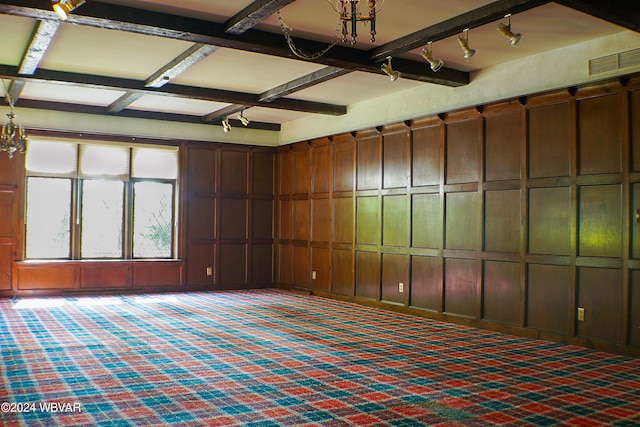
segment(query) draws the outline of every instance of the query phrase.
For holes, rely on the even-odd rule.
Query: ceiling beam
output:
[[[270,102],[276,99],[318,84],[341,76],[352,72],[352,71],[334,67],[326,67],[273,88],[262,93],[257,98],[262,102]]]
[[[446,20],[370,50],[369,57],[372,61],[383,61],[388,56],[396,56],[420,47],[425,46],[428,42],[441,40],[460,33],[467,28],[472,29],[501,19],[508,14],[514,14],[534,8],[550,2],[550,0],[498,0],[481,7]],[[394,57],[394,67],[396,61]]]
[[[204,116],[203,119],[204,122],[211,122],[223,119],[223,118],[242,111],[246,109],[246,106],[238,104],[233,104],[221,109],[213,112]]]
[[[196,43],[188,49],[150,76],[145,82],[145,87],[160,87],[172,80],[185,71],[217,50],[217,47],[200,43]]]
[[[289,4],[294,2],[296,0],[256,0],[250,4],[231,18],[225,22],[225,32],[229,34],[241,34],[245,32],[273,14],[278,10],[283,8]]]
[[[568,7],[599,18],[636,32],[640,32],[640,3],[636,0],[632,1],[624,0],[609,0],[605,1],[599,0],[556,0],[555,2]]]
[[[182,85],[168,84],[160,88],[153,88],[145,87],[143,82],[137,80],[90,75],[49,70],[39,69],[31,76],[23,76],[18,74],[16,66],[0,65],[0,78],[7,79],[47,83],[53,83],[99,89],[139,92],[149,95],[156,95],[234,104],[241,104],[249,106],[260,106],[270,108],[330,115],[346,115],[346,106],[286,98],[279,99],[268,103],[258,101],[256,94],[245,93],[215,89]]]
[[[168,38],[205,44],[292,59],[298,59],[288,47],[282,34],[251,29],[241,34],[227,34],[225,25],[209,21],[116,5],[103,3],[92,0],[74,11],[65,22],[71,24],[123,31],[152,36]],[[383,75],[379,63],[370,59],[366,51],[338,44],[312,62],[324,65]],[[469,73],[451,69],[441,69],[436,77],[433,73],[425,72],[424,61],[405,60],[402,66],[397,67],[402,73],[404,79],[414,80],[457,87],[468,84],[470,80]],[[1,0],[0,5],[0,13],[37,19],[58,19],[47,0]],[[306,52],[317,52],[327,48],[326,43],[292,37],[292,41],[299,50]]]
[[[141,92],[128,91],[107,107],[108,113],[117,113],[123,110],[128,106],[145,95]]]

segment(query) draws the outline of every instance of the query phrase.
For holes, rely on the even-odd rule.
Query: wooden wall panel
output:
[[[547,105],[538,106],[528,110],[529,126],[529,144],[528,148],[529,178],[557,177],[569,176],[571,160],[571,110],[568,102],[563,102]]]
[[[13,250],[13,243],[9,242],[4,243],[0,242],[0,290],[8,290],[12,289],[12,272]]]
[[[398,188],[407,186],[409,168],[408,165],[408,145],[407,130],[401,132],[395,131],[391,133],[383,133],[383,188]]]
[[[380,139],[377,135],[365,137],[357,139],[357,190],[363,190],[378,189],[380,184]]]
[[[216,188],[216,161],[217,151],[210,149],[203,149],[191,147],[188,150],[188,161],[187,176],[189,193],[194,194],[207,194],[214,193]]]
[[[511,180],[520,178],[521,165],[521,151],[523,134],[522,117],[520,111],[518,110],[511,112],[487,117],[485,124],[485,180],[490,181]]]
[[[309,193],[310,189],[311,167],[310,169],[311,164],[310,153],[305,143],[304,149],[295,149],[292,151],[293,157],[293,166],[294,170],[293,179],[293,193],[298,194]]]
[[[220,239],[247,239],[247,199],[224,198],[220,202]]]
[[[310,251],[308,246],[300,246],[294,245],[292,249],[293,251],[293,278],[292,285],[299,288],[308,289],[310,288]]]
[[[349,250],[334,249],[332,255],[332,277],[331,292],[341,295],[350,296],[354,295],[354,277],[353,252]]]
[[[312,261],[311,270],[316,272],[316,278],[311,280],[311,287],[313,290],[317,290],[325,292],[329,292],[331,288],[331,250],[327,248],[321,248],[311,247],[311,259]]]
[[[278,247],[278,264],[277,271],[278,275],[277,279],[278,283],[279,283],[286,287],[290,286],[292,282],[292,249],[291,245],[287,244],[280,244]]]
[[[631,219],[632,217],[631,226],[631,257],[636,258],[640,258],[640,218],[636,217],[636,215],[640,214],[640,183],[635,183],[631,185]]]
[[[474,260],[452,259],[450,258],[445,260],[445,292],[444,311],[451,314],[459,315],[469,317],[475,317],[477,312],[477,262]]]
[[[281,195],[290,195],[293,191],[293,166],[292,162],[293,156],[288,146],[280,152],[278,156],[278,193]]]
[[[462,192],[460,193],[448,193],[446,196],[446,219],[445,248],[450,249],[477,250],[478,228],[478,209],[477,204],[478,194],[474,192]]]
[[[0,211],[2,218],[0,221],[0,238],[10,238],[13,234],[13,228],[14,224],[13,217],[14,208],[13,204],[14,200],[14,191],[10,190],[4,191],[0,189]],[[5,154],[0,152],[0,156]]]
[[[461,121],[448,123],[446,126],[447,131],[446,144],[446,184],[477,182],[478,178],[479,141],[481,137],[481,128],[479,119],[470,119]]]
[[[109,264],[89,266],[80,269],[80,288],[125,288],[130,285],[128,280],[130,275],[129,266],[120,264],[109,263]]]
[[[578,105],[579,149],[579,170],[581,174],[616,173],[622,171],[621,152],[621,125],[620,94],[608,94],[579,100]]]
[[[331,200],[327,198],[327,199],[311,199],[312,209],[312,221],[311,240],[319,242],[331,242]]]
[[[407,216],[408,202],[407,196],[403,195],[396,195],[392,196],[384,196],[382,200],[383,202],[383,245],[390,246],[406,246],[408,242],[407,234],[408,232]]]
[[[252,190],[253,195],[268,196],[274,196],[275,171],[274,168],[274,152],[254,152],[252,155],[252,172],[251,176]]]
[[[310,237],[310,200],[293,200],[293,223],[292,238],[295,240],[303,240],[308,241]]]
[[[332,216],[333,226],[333,241],[337,243],[353,244],[354,221],[353,212],[354,214],[353,198],[333,198],[333,212]]]
[[[331,191],[331,174],[330,161],[331,149],[329,145],[323,145],[321,146],[314,146],[311,148],[312,152],[312,186],[311,191],[314,193],[325,193]]]
[[[622,257],[622,202],[621,185],[610,185],[586,186],[580,187],[579,222],[579,256]]]
[[[13,159],[9,159],[7,155],[3,154],[0,158],[0,185],[13,185],[15,179],[16,165],[24,166],[24,155],[15,154]]]
[[[17,270],[18,289],[23,290],[71,289],[78,288],[78,279],[77,268],[72,265],[56,265],[49,264],[34,266],[21,265]]]
[[[527,275],[527,327],[565,335],[569,333],[571,305],[571,283],[570,268],[566,266],[529,264]]]
[[[356,272],[355,289],[357,297],[373,300],[379,300],[380,296],[380,255],[376,252],[369,252],[357,251],[355,260],[356,264]]]
[[[521,291],[520,280],[520,273],[521,267],[519,263],[507,262],[485,261],[484,266],[483,297],[483,318],[494,322],[506,324],[518,325],[522,316],[524,297]]]
[[[380,234],[381,230],[380,223],[380,205],[378,197],[358,197],[356,210],[357,214],[356,225],[356,244],[365,244],[376,245],[380,244]]]
[[[182,273],[183,267],[181,262],[165,261],[166,262],[132,263],[133,277],[133,281],[132,285],[134,288],[167,287],[171,288],[182,283]]]
[[[254,199],[250,202],[252,203],[251,216],[251,236],[253,240],[268,240],[273,239],[273,226],[274,222],[273,205],[273,199]]]
[[[484,215],[485,225],[485,238],[484,249],[487,251],[502,252],[519,252],[520,248],[520,225],[521,221],[520,202],[520,190],[500,190],[498,191],[485,191],[485,211]]]
[[[406,255],[394,254],[387,253],[382,255],[382,263],[381,300],[390,302],[404,304],[407,295],[410,291],[409,280],[409,270]],[[402,283],[402,292],[399,291],[399,283]]]
[[[622,313],[622,272],[618,270],[601,268],[588,268],[584,267],[578,269],[578,306],[585,308],[585,321],[577,321],[577,335],[589,339],[604,341],[613,344],[618,344],[620,340]]]
[[[251,246],[251,281],[252,285],[256,285],[263,284],[268,285],[273,283],[273,268],[274,264],[273,255],[273,245],[269,244],[255,244]]]
[[[439,194],[418,194],[412,196],[412,215],[411,246],[413,247],[438,249],[442,243],[443,229],[440,196]]]
[[[411,256],[411,263],[410,304],[415,307],[434,311],[438,312],[442,311],[443,286],[442,275],[442,266],[440,258],[436,257],[416,256]]]
[[[633,171],[640,171],[640,89],[636,89],[629,92],[630,115],[631,135],[632,163],[631,167]]]
[[[636,270],[631,272],[630,305],[630,309],[629,334],[628,343],[634,346],[640,347],[640,271]]]
[[[529,191],[529,252],[538,254],[569,255],[571,250],[571,212],[570,187],[556,187],[554,188],[534,188]]]
[[[220,253],[219,256],[219,270],[220,284],[242,284],[247,283],[247,244],[221,244],[219,248]]]
[[[217,267],[215,263],[215,244],[203,242],[191,242],[187,244],[186,257],[187,260],[186,265],[187,283],[189,287],[204,287],[208,288],[214,284],[214,274]],[[207,268],[212,268],[212,274],[207,276]]]
[[[211,196],[191,196],[188,201],[187,216],[187,239],[206,239],[210,240],[215,239],[215,233],[216,227],[215,220],[216,216],[215,205],[216,199]]]
[[[221,192],[227,194],[231,193],[236,194],[248,194],[248,153],[243,151],[221,150],[220,155],[220,188]]]
[[[354,183],[355,173],[354,169],[355,153],[355,140],[351,139],[350,140],[333,144],[333,191],[337,192],[354,190]]]
[[[436,185],[440,183],[441,137],[442,125],[435,125],[431,126],[412,130],[412,186],[417,187],[417,186]]]
[[[279,217],[278,216],[279,223],[279,239],[291,239],[292,233],[292,204],[290,200],[280,200]]]

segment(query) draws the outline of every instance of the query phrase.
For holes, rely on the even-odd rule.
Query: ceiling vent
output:
[[[593,75],[618,70],[624,68],[636,66],[640,65],[640,48],[634,49],[589,60],[589,75]]]

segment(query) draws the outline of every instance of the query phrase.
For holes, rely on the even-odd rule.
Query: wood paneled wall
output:
[[[345,299],[454,322],[640,356],[640,176],[640,77],[506,101],[373,129],[281,147],[278,154],[277,284],[339,299]],[[585,320],[578,320],[578,308],[584,308]]]
[[[274,196],[275,150],[267,148],[206,144],[190,144],[187,149],[186,169],[187,173],[187,185],[185,206],[186,216],[185,257],[187,264],[187,290],[229,289],[273,286],[274,246]]]

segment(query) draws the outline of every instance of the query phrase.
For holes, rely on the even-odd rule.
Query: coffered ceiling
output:
[[[229,116],[232,126],[242,126],[237,119],[239,112],[251,120],[249,128],[278,132],[283,125],[312,116],[344,116],[353,104],[428,85],[456,88],[470,84],[477,72],[501,64],[625,31],[640,32],[640,2],[613,1],[465,0],[444,2],[437,0],[380,0],[375,41],[369,41],[369,28],[360,22],[356,45],[339,41],[323,55],[312,59],[302,59],[293,54],[286,41],[277,11],[291,34],[293,47],[309,55],[324,50],[333,42],[338,17],[334,0],[89,0],[62,22],[53,11],[49,0],[0,1],[0,75],[17,107],[21,108],[221,126],[222,118]],[[525,36],[515,49],[495,28],[511,13],[512,30]],[[430,41],[434,56],[444,59],[445,67],[434,73],[419,53]],[[466,62],[456,36],[468,28],[469,45],[478,53]],[[403,77],[393,83],[380,67],[387,56]]]

